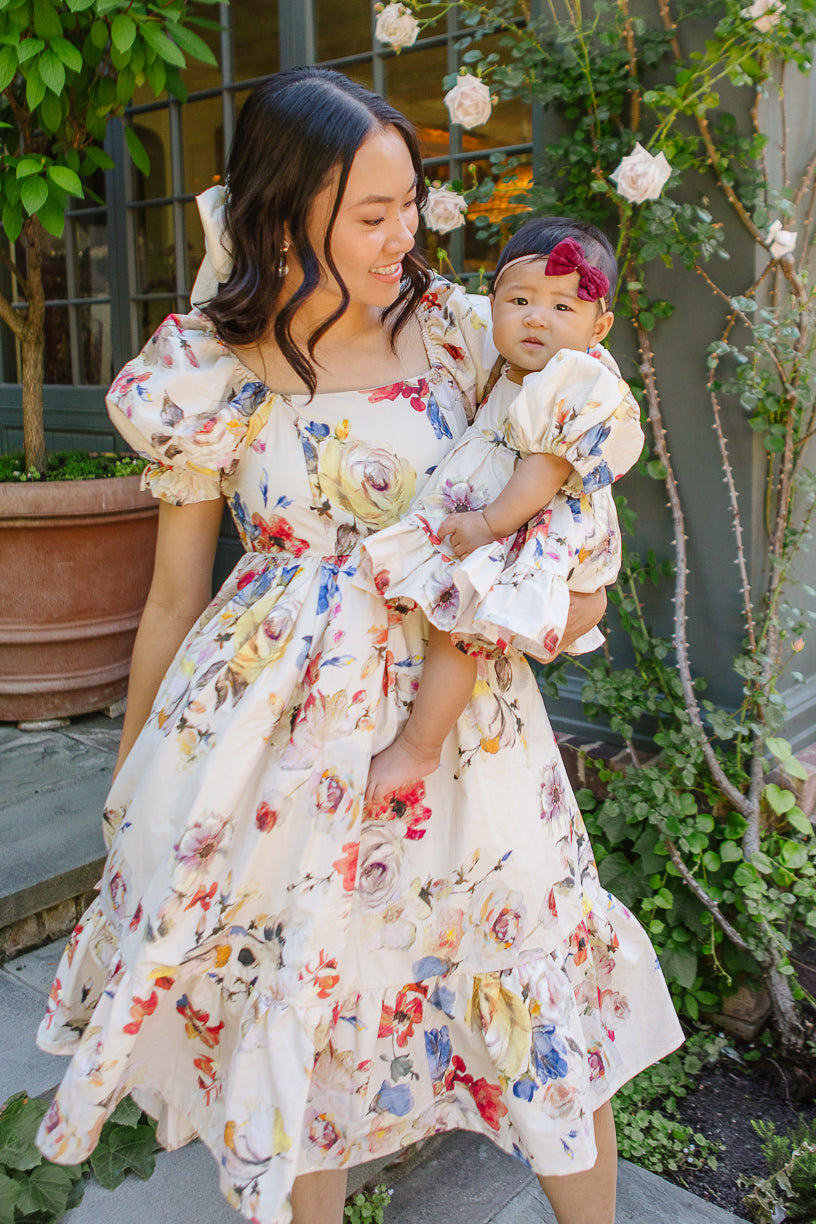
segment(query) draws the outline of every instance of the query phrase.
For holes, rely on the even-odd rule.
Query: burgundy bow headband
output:
[[[579,274],[579,287],[577,293],[578,298],[592,302],[604,298],[609,292],[610,282],[602,270],[588,262],[583,249],[578,241],[572,238],[565,238],[557,243],[548,256],[545,268],[545,275],[553,276],[568,275],[576,270]],[[536,260],[536,256],[532,254],[513,259],[501,269],[502,273],[514,263]]]

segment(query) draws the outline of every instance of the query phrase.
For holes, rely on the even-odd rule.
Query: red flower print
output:
[[[317,998],[328,998],[340,980],[339,973],[328,971],[337,969],[337,961],[333,959],[328,959],[325,951],[321,949],[318,955],[318,964],[313,970],[308,963],[305,967],[305,974],[312,978],[314,984],[317,988]],[[300,974],[302,981],[305,975]]]
[[[414,1035],[415,1027],[422,1023],[423,1007],[421,999],[416,997],[411,998],[405,989],[398,992],[393,1009],[387,1004],[383,1004],[378,1037],[396,1036],[396,1045],[401,1048],[405,1047],[410,1037]]]
[[[498,1131],[500,1119],[506,1115],[508,1111],[507,1107],[501,1099],[501,1090],[498,1084],[491,1084],[483,1078],[467,1085],[472,1095],[480,1114],[485,1121],[493,1130]]]
[[[145,1017],[153,1014],[158,1003],[158,995],[154,989],[148,999],[141,999],[134,995],[134,1001],[129,1012],[134,1019],[123,1027],[123,1032],[133,1035],[138,1033]]]
[[[353,891],[355,884],[359,852],[359,842],[345,843],[342,848],[344,852],[344,857],[333,862],[333,866],[343,875],[343,887],[345,891]]]
[[[453,359],[457,361],[463,361],[466,355],[465,350],[458,346],[448,343],[444,343],[442,347],[446,350]]]
[[[257,829],[262,832],[267,832],[274,828],[277,822],[279,814],[277,810],[265,801],[263,801],[257,806],[255,817],[255,824]]]
[[[572,951],[573,959],[576,966],[582,964],[587,958],[587,949],[589,941],[589,937],[585,924],[581,923],[576,929],[570,939],[570,947]]]
[[[210,1014],[203,1010],[196,1010],[190,1003],[187,995],[183,994],[176,1002],[176,1008],[179,1014],[186,1019],[185,1028],[186,1034],[190,1040],[200,1040],[207,1048],[213,1048],[219,1044],[221,1031],[224,1027],[224,1022],[220,1022],[216,1025],[210,1024]]]
[[[432,814],[432,810],[423,803],[426,793],[425,783],[421,778],[416,783],[396,790],[385,799],[375,804],[369,805],[366,811],[367,819],[379,821],[404,820],[408,825],[405,836],[409,840],[420,840],[426,833],[424,826]]]
[[[437,292],[429,290],[421,299],[421,305],[430,308],[437,308],[439,305],[439,296]]]
[[[390,573],[388,569],[382,567],[374,576],[374,584],[377,591],[381,596],[385,595],[390,584]]]
[[[119,393],[124,393],[137,384],[143,383],[149,380],[151,376],[150,372],[137,375],[129,372],[129,368],[127,365],[125,368],[115,380],[110,389],[110,394],[115,395]]]
[[[203,887],[199,887],[194,895],[185,907],[185,911],[189,910],[198,904],[201,904],[202,910],[206,912],[209,910],[212,900],[217,890],[217,883],[213,882],[208,890]]]
[[[291,525],[283,516],[274,514],[265,520],[256,511],[252,516],[252,524],[257,529],[259,542],[270,551],[284,551],[295,557],[300,557],[308,548],[308,541],[295,536]]]

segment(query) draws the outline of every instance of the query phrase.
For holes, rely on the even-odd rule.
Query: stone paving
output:
[[[56,730],[23,732],[8,726],[0,728],[0,827],[4,849],[0,862],[0,925],[16,936],[18,948],[47,940],[42,947],[14,955],[14,943],[6,940],[7,961],[0,971],[0,1027],[4,1035],[0,1074],[0,1102],[22,1088],[33,1095],[51,1093],[61,1075],[62,1061],[38,1051],[33,1041],[64,940],[54,938],[58,928],[67,929],[75,898],[87,892],[98,877],[103,851],[99,820],[118,743],[119,723],[95,715]],[[480,1136],[454,1131],[415,1148],[400,1162],[388,1164],[387,1159],[350,1170],[350,1190],[378,1177],[394,1191],[385,1224],[556,1224],[537,1182],[528,1170]],[[66,1216],[66,1224],[142,1224],[148,1221],[193,1221],[197,1224],[236,1224],[241,1218],[217,1192],[217,1165],[199,1143],[176,1152],[159,1154],[156,1173],[147,1183],[131,1177],[112,1194],[90,1181],[81,1204]],[[735,1224],[734,1216],[625,1161],[620,1161],[617,1224]]]

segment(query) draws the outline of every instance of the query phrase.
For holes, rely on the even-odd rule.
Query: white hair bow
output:
[[[205,256],[200,267],[191,294],[191,306],[197,306],[211,299],[216,295],[219,285],[228,279],[233,266],[233,254],[231,245],[225,229],[224,213],[225,209],[226,191],[222,185],[217,184],[195,197],[203,228],[205,241]]]

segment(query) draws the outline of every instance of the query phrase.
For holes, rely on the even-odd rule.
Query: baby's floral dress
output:
[[[609,352],[599,346],[587,353],[560,349],[542,370],[527,375],[520,386],[503,373],[462,438],[451,449],[412,505],[411,513],[363,543],[362,581],[372,576],[377,588],[394,607],[419,607],[436,627],[466,645],[485,639],[504,648],[507,644],[549,663],[558,652],[568,617],[570,591],[591,592],[615,582],[621,563],[620,531],[611,485],[637,461],[644,445],[638,406]],[[461,561],[437,532],[450,513],[478,511],[491,503],[505,487],[520,459],[541,452],[568,459],[572,470],[556,496],[519,533],[478,548]],[[593,629],[569,646],[569,654],[591,651],[604,642],[599,629]]]
[[[356,580],[362,539],[399,519],[473,414],[485,380],[486,323],[458,290],[438,281],[419,308],[429,368],[386,388],[316,395],[277,395],[249,373],[202,315],[170,316],[115,382],[108,399],[112,418],[128,442],[152,459],[145,478],[155,494],[175,504],[226,497],[247,551],[180,648],[161,685],[151,715],[112,787],[104,815],[109,852],[99,896],[78,924],[62,958],[38,1035],[42,1048],[73,1057],[37,1139],[49,1159],[74,1164],[92,1151],[104,1121],[126,1093],[159,1119],[159,1140],[172,1149],[199,1135],[218,1161],[223,1192],[247,1219],[263,1224],[287,1224],[295,1175],[364,1162],[452,1128],[480,1131],[541,1173],[573,1172],[595,1162],[592,1113],[625,1080],[675,1047],[682,1037],[654,952],[635,918],[600,886],[583,823],[570,791],[533,675],[518,652],[485,651],[471,702],[446,743],[443,764],[433,775],[372,808],[362,803],[370,758],[391,741],[409,712],[421,670],[427,626],[421,612],[391,613],[375,588]]]

